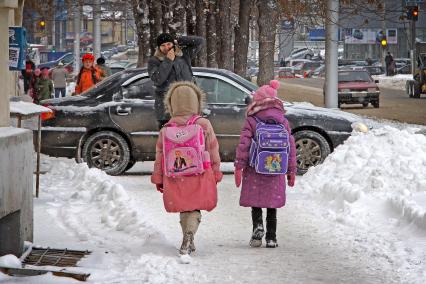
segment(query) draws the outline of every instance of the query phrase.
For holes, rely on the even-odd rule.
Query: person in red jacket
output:
[[[78,95],[94,86],[95,85],[100,81],[101,81],[101,74],[100,70],[96,67],[94,65],[94,56],[91,54],[86,54],[82,57],[82,61],[83,65],[77,77],[75,92]]]

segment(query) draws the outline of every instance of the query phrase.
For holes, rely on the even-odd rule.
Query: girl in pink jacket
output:
[[[182,244],[179,252],[183,255],[195,251],[194,240],[194,236],[201,220],[201,210],[211,211],[216,207],[217,201],[217,183],[221,181],[222,177],[220,170],[220,166],[219,145],[212,126],[208,120],[199,116],[202,110],[205,98],[205,94],[194,84],[190,82],[176,82],[170,86],[165,98],[164,103],[172,118],[160,131],[156,146],[156,158],[154,167],[154,171],[151,178],[151,182],[156,184],[157,190],[163,193],[163,199],[165,208],[167,212],[179,212],[183,236]],[[174,176],[166,173],[169,164],[165,164],[163,152],[166,148],[163,139],[168,128],[174,126],[184,126],[190,124],[196,124],[201,126],[205,140],[205,153],[209,162],[202,173],[190,175],[178,175]],[[175,157],[171,162],[170,166],[175,168],[176,173],[190,167],[191,159],[185,157],[181,151],[175,151]],[[179,138],[178,132],[175,137]]]

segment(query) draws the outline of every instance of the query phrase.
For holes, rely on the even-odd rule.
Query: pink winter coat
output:
[[[219,145],[215,134],[211,124],[206,118],[200,118],[195,122],[203,128],[206,141],[206,150],[210,153],[211,167],[202,174],[191,176],[186,176],[174,178],[165,176],[162,163],[163,155],[163,145],[162,140],[164,128],[160,131],[156,146],[156,158],[154,167],[154,171],[151,177],[151,182],[155,184],[163,184],[164,191],[163,198],[164,205],[167,212],[183,212],[197,210],[204,210],[211,211],[217,206],[217,188],[216,184],[221,181],[223,175],[220,171],[220,166]],[[191,116],[176,116],[169,121],[181,125],[185,125],[187,121]]]

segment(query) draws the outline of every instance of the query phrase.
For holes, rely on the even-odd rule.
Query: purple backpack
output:
[[[250,166],[255,168],[257,173],[267,175],[275,175],[286,174],[288,167],[289,145],[289,134],[283,124],[272,124],[263,122],[256,117],[254,117],[257,122],[255,134],[251,142],[249,160],[250,158]]]

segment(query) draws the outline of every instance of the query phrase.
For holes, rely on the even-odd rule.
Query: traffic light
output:
[[[38,23],[39,29],[41,30],[45,30],[46,24],[47,23],[43,20],[40,20]]]
[[[383,36],[380,42],[382,47],[385,48],[387,47],[387,40],[385,35],[384,38]]]
[[[419,10],[418,6],[408,6],[407,9],[407,19],[409,20],[416,21],[418,20]]]

